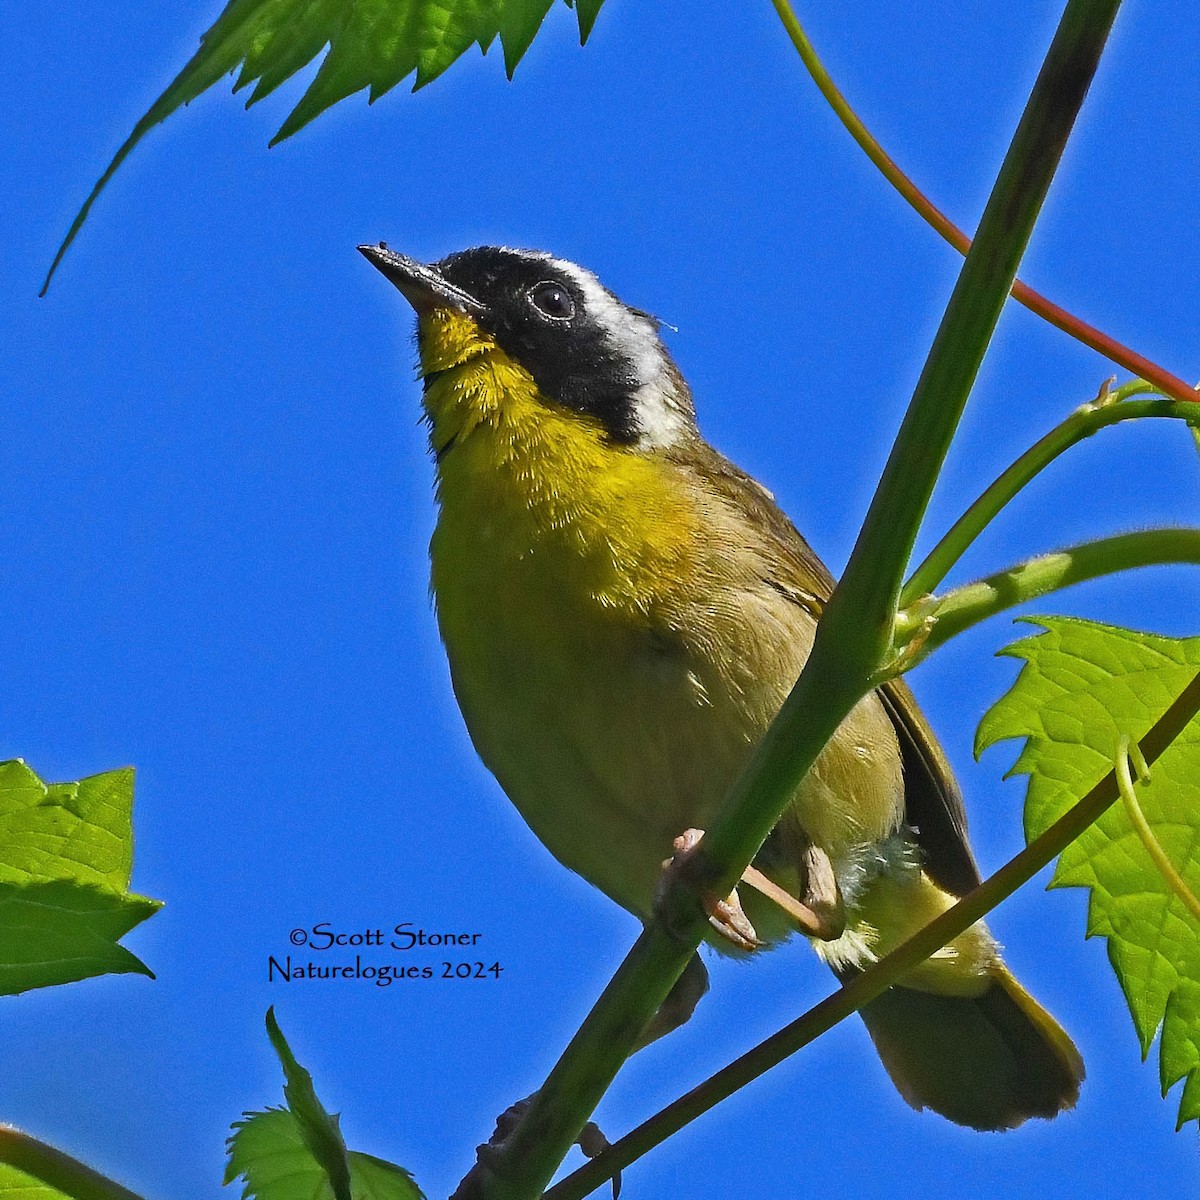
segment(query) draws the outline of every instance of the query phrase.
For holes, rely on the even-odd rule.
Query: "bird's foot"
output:
[[[830,942],[840,937],[845,930],[846,922],[844,903],[837,878],[828,855],[822,848],[810,844],[806,849],[803,861],[804,869],[803,903],[818,919],[818,931],[811,935]]]
[[[710,923],[716,931],[740,949],[753,951],[763,944],[743,910],[736,890],[724,899],[709,892],[701,892],[701,902]],[[663,862],[663,875],[660,885],[660,894],[674,874],[687,868],[689,860],[694,856],[703,836],[703,830],[687,829],[672,842],[676,854]]]
[[[611,1147],[611,1144],[597,1125],[590,1121],[583,1128],[575,1143],[589,1160],[596,1158]],[[611,1182],[613,1200],[619,1200],[622,1184],[621,1174],[619,1170],[612,1176]]]

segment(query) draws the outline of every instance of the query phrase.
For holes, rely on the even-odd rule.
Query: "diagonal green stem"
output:
[[[0,1125],[0,1163],[16,1168],[32,1178],[74,1200],[142,1200],[139,1196],[61,1151],[12,1127]]]
[[[857,144],[886,179],[922,218],[954,248],[965,255],[971,243],[970,238],[936,207],[890,157],[866,127],[837,87],[815,51],[788,0],[772,0],[772,4],[797,52],[821,94]],[[1194,390],[1183,380],[1057,305],[1016,278],[1012,287],[1013,298],[1054,326],[1092,348],[1137,376],[1152,382],[1159,391],[1183,402],[1193,403],[1197,400]]]
[[[934,591],[983,529],[1033,478],[1069,448],[1102,429],[1124,421],[1145,418],[1175,418],[1200,427],[1200,403],[1152,400],[1120,400],[1103,405],[1087,404],[1075,411],[1021,456],[996,479],[945,535],[911,576],[901,592],[900,607],[905,608]],[[1129,385],[1122,391],[1127,395],[1135,394],[1129,389],[1138,385]],[[1141,384],[1144,391],[1151,385]]]
[[[889,658],[896,604],[908,559],[940,469],[1076,115],[1092,77],[1121,0],[1070,0],[1011,144],[946,311],[844,575],[824,613],[805,671],[723,806],[702,847],[713,869],[711,883],[717,894],[726,895],[767,836],[814,759],[813,743],[823,746],[853,703],[870,689],[882,664]]]
[[[1115,802],[1119,793],[1115,768],[1059,819],[986,881],[900,946],[816,1006],[631,1131],[594,1160],[561,1181],[547,1192],[542,1200],[581,1200],[639,1157],[862,1007],[936,950],[951,941],[1041,871]],[[1200,711],[1200,677],[1199,673],[1140,742],[1147,761],[1155,761]]]
[[[1096,68],[1121,0],[1070,0],[1002,167],[849,566],[820,623],[813,650],[799,681],[726,801],[688,869],[674,875],[657,912],[503,1147],[486,1155],[469,1194],[489,1200],[530,1200],[541,1193],[699,941],[706,924],[698,897],[704,890],[728,895],[759,848],[812,763],[889,654],[896,601],[909,555],[940,467],[1070,131]]]
[[[931,629],[910,661],[919,661],[960,632],[1009,608],[1081,582],[1141,567],[1181,563],[1200,565],[1200,529],[1166,528],[1134,532],[1088,542],[1055,553],[1039,556],[978,581],[954,589],[925,609],[918,600],[907,623],[913,629],[927,621]]]

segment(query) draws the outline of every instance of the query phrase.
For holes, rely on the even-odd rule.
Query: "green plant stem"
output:
[[[139,1196],[59,1150],[12,1127],[0,1125],[0,1163],[16,1168],[32,1178],[76,1200],[142,1200]]]
[[[1084,581],[1142,567],[1182,563],[1200,565],[1200,529],[1164,528],[1123,534],[1084,543],[1059,552],[1040,556],[951,591],[923,610],[919,601],[909,626],[920,626],[922,618],[931,625],[910,662],[918,661],[966,629],[1009,608]]]
[[[899,604],[904,609],[934,591],[979,534],[1028,483],[1065,451],[1101,429],[1126,421],[1147,418],[1172,418],[1182,420],[1195,427],[1200,425],[1200,406],[1193,401],[1182,403],[1171,400],[1123,400],[1101,405],[1085,405],[1075,411],[1028,450],[1000,475],[967,510],[916,569],[902,589]]]
[[[890,649],[896,602],[907,561],[938,472],[1068,136],[1097,65],[1121,0],[1069,0],[995,185],[848,568],[819,625],[815,645],[801,676],[687,867],[673,875],[654,916],[506,1142],[487,1154],[472,1195],[493,1200],[532,1200],[541,1193],[699,941],[706,925],[699,898],[705,892],[728,895],[758,850],[815,759],[857,699],[866,692]]]
[[[602,1096],[699,943],[703,922],[688,923],[677,938],[670,935],[657,920],[646,927],[597,1001],[502,1149],[480,1156],[471,1190],[461,1184],[454,1197],[473,1200],[477,1197],[532,1200],[542,1192]]]
[[[979,920],[1055,859],[1119,797],[1119,781],[1115,767],[1076,804],[992,876],[897,948],[794,1021],[648,1119],[593,1160],[558,1183],[545,1194],[542,1200],[580,1200],[657,1145],[865,1005],[906,973]],[[1139,743],[1148,762],[1156,760],[1200,711],[1200,672]]]
[[[896,603],[911,550],[940,469],[1071,128],[1095,70],[1121,0],[1069,0],[982,217],[978,236],[970,249],[845,572],[820,621],[811,655],[798,683],[727,798],[701,848],[710,862],[722,866],[712,871],[712,890],[727,895],[770,831],[814,759],[810,749],[818,732],[822,745],[852,704],[871,688],[883,663],[890,657]]]
[[[965,255],[972,240],[942,213],[898,166],[869,131],[834,83],[787,0],[772,0],[772,4],[801,60],[823,97],[855,141],[885,178],[921,217],[954,248]],[[1157,390],[1182,402],[1193,403],[1199,398],[1185,381],[1062,308],[1016,278],[1010,291],[1014,299],[1048,322],[1136,375],[1153,383]]]

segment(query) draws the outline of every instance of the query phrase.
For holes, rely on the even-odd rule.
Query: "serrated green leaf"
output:
[[[1035,838],[1112,769],[1122,734],[1140,740],[1191,681],[1200,667],[1200,638],[1177,640],[1069,618],[1036,618],[1045,631],[1003,651],[1024,662],[1014,687],[983,717],[976,738],[977,753],[1002,739],[1025,739],[1011,772],[1030,775],[1024,814],[1027,840]],[[1200,1118],[1200,926],[1160,875],[1121,805],[1114,805],[1061,855],[1050,886],[1086,886],[1090,892],[1088,933],[1108,938],[1109,956],[1126,997],[1144,1056],[1160,1029],[1160,1082],[1164,1092],[1184,1078],[1178,1122]],[[1193,894],[1200,894],[1200,719],[1194,720],[1154,764],[1147,784],[1137,787],[1137,799],[1158,842]]]
[[[322,52],[333,38],[333,31],[341,26],[351,10],[340,0],[314,0],[310,13],[303,19],[278,23],[249,40],[234,87],[236,93],[257,80],[257,84],[246,103],[247,108],[268,95]]]
[[[505,0],[501,7],[499,32],[504,53],[506,71],[510,79],[521,59],[531,44],[554,0]]]
[[[102,190],[145,134],[226,75],[238,70],[235,90],[254,84],[247,107],[261,100],[328,48],[319,71],[270,144],[275,144],[293,134],[336,102],[368,87],[372,102],[415,71],[414,91],[430,83],[475,43],[484,52],[501,33],[509,77],[529,46],[553,0],[231,0],[202,39],[199,49],[134,127],[82,205],[52,263],[43,286],[43,293]],[[579,5],[580,40],[585,40],[603,0],[589,0]]]
[[[579,26],[581,44],[585,44],[591,33],[604,0],[576,0],[577,17]]]
[[[265,1111],[247,1114],[244,1120],[233,1123],[233,1135],[228,1141],[229,1154],[224,1180],[226,1185],[241,1177],[245,1181],[243,1200],[332,1200],[333,1192],[326,1173],[317,1162],[304,1142],[297,1122],[286,1109],[272,1108]]]
[[[273,1108],[249,1114],[233,1126],[234,1133],[227,1142],[229,1155],[224,1181],[227,1185],[240,1177],[245,1180],[244,1200],[385,1200],[426,1200],[408,1172],[399,1166],[367,1154],[347,1150],[336,1117],[327,1112],[316,1095],[311,1074],[297,1062],[270,1009],[267,1014],[267,1032],[284,1068],[286,1108]]]
[[[473,44],[478,44],[484,54],[499,33],[501,0],[444,0],[437,12],[432,12],[418,31],[416,40],[417,70],[413,91],[419,90],[437,78]]]
[[[273,146],[293,134],[333,104],[368,86],[372,101],[392,88],[417,67],[417,40],[422,22],[429,12],[417,4],[398,5],[394,0],[357,0],[351,5],[342,0],[331,15],[328,38],[329,51],[311,84],[272,140]]]
[[[305,1144],[296,1121],[287,1109],[272,1108],[265,1111],[247,1114],[247,1118],[234,1124],[234,1136],[229,1139],[229,1156],[224,1181],[227,1185],[240,1177],[245,1180],[242,1200],[333,1200],[334,1194],[327,1177]],[[426,1200],[407,1170],[376,1157],[352,1151],[347,1154],[352,1200]]]
[[[117,941],[162,905],[142,897],[106,892],[68,882],[21,885],[0,884],[0,995],[13,995],[36,988],[68,983],[106,973],[139,973],[154,978],[152,971]]]
[[[303,1141],[317,1163],[330,1180],[335,1200],[350,1200],[350,1184],[346,1147],[335,1117],[331,1116],[319,1101],[309,1072],[298,1063],[279,1027],[272,1007],[267,1011],[266,1020],[268,1035],[284,1068],[285,1082],[284,1093],[290,1115],[294,1119]]]
[[[14,994],[34,988],[74,981],[104,973],[153,973],[117,941],[157,910],[161,903],[128,892],[132,863],[133,772],[129,769],[108,772],[73,783],[47,785],[21,760],[0,763],[0,994]]]
[[[105,773],[76,783],[46,785],[21,759],[0,763],[0,881],[13,882],[45,881],[70,877],[100,887],[120,890],[128,886],[132,862],[132,847],[129,833],[132,805],[132,773],[129,769]]]

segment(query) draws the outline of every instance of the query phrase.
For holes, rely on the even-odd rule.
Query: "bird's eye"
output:
[[[570,293],[560,284],[548,281],[536,284],[528,293],[530,301],[540,314],[555,320],[569,321],[575,314],[575,303]]]

